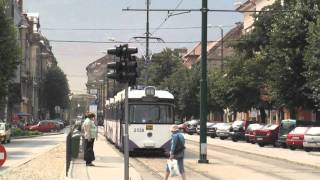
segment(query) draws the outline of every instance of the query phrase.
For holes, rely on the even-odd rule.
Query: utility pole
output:
[[[124,152],[125,156],[124,159],[125,171],[125,175],[124,180],[129,180],[129,154],[128,145],[129,141],[128,132],[128,121],[129,123],[128,116],[128,86],[128,82],[126,82],[125,85],[125,124],[124,141]]]
[[[149,61],[149,7],[150,3],[149,1],[151,0],[147,0],[147,15],[146,30],[146,60]]]
[[[145,57],[146,57],[145,64],[145,68],[147,71],[149,60],[149,9],[150,3],[149,1],[151,0],[146,0],[147,12],[146,30],[146,53]],[[148,82],[148,73],[145,73],[145,86],[147,86]]]
[[[207,138],[206,134],[207,110],[207,22],[208,8],[208,4],[207,0],[202,0],[202,10],[201,8],[202,16],[202,31],[201,52],[201,70],[200,91],[200,97],[201,95],[200,104],[200,156],[198,162],[199,163],[208,163],[207,156]]]

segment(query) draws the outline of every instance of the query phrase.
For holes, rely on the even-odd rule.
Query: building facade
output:
[[[39,13],[25,13],[23,10],[23,0],[8,0],[7,3],[6,14],[13,19],[13,23],[17,30],[17,37],[19,46],[21,50],[21,59],[19,59],[20,63],[17,67],[15,74],[11,79],[9,87],[9,91],[6,114],[7,114],[7,120],[11,121],[11,123],[15,123],[20,119],[27,119],[40,120],[45,118],[45,114],[42,91],[46,73],[49,67],[58,65],[53,53],[49,41],[41,34]]]
[[[110,55],[106,55],[101,58],[91,63],[86,67],[87,75],[88,80],[87,81],[86,85],[88,94],[96,96],[96,99],[95,104],[97,107],[97,118],[98,122],[103,122],[105,100],[109,97],[112,92],[109,85],[110,83],[106,76],[107,76],[107,64],[112,61],[113,61],[113,57]]]

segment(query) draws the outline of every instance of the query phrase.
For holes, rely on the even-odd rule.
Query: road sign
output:
[[[0,145],[0,167],[3,165],[6,160],[7,156],[5,148],[3,145]]]

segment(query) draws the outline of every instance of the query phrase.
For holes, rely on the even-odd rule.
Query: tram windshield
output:
[[[149,105],[130,105],[130,109],[129,116],[130,123],[135,123],[139,124],[144,123],[165,124],[169,124],[173,123],[173,110],[172,106],[168,105],[153,105],[147,104]]]

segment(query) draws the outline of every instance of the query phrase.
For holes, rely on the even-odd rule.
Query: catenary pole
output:
[[[145,63],[145,69],[149,68],[148,67],[149,59],[149,34],[150,36],[149,31],[149,11],[150,3],[149,1],[151,0],[147,0],[146,3],[147,9],[147,13],[146,28],[146,53],[145,58],[146,56]],[[147,86],[148,82],[148,69],[147,72],[145,75],[145,86]]]
[[[202,30],[201,51],[201,70],[200,91],[200,142],[200,156],[198,162],[199,163],[208,163],[207,156],[207,138],[206,134],[207,110],[207,24],[208,8],[208,4],[207,0],[202,0],[202,10],[201,8],[202,16]]]
[[[126,166],[124,167],[125,173],[124,180],[129,180],[129,153],[128,146],[129,142],[128,125],[128,82],[126,82],[125,85],[125,125],[124,142],[125,140],[124,145],[125,162],[124,165]]]

